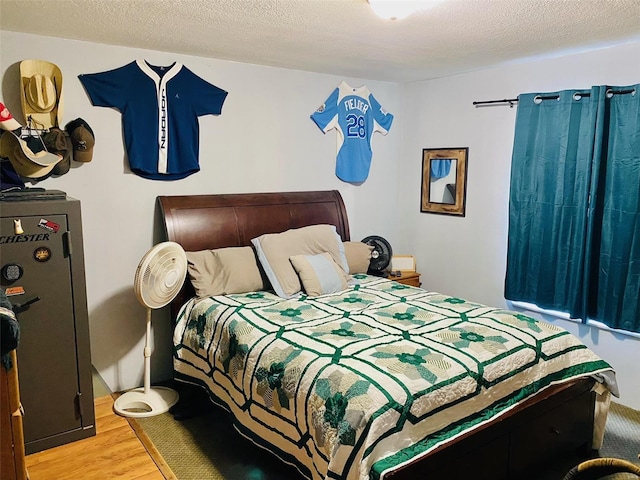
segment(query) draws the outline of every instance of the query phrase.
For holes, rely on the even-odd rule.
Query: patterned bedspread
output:
[[[257,444],[264,445],[312,479],[379,479],[388,471],[428,453],[436,447],[500,415],[548,385],[611,369],[608,365],[565,330],[527,316],[404,285],[384,279],[360,274],[346,291],[321,297],[284,300],[266,291],[188,301],[180,312],[174,336],[176,377],[208,387],[212,396],[233,414],[238,429]]]

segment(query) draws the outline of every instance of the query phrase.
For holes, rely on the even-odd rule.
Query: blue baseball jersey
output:
[[[179,62],[167,67],[153,66],[142,60],[138,60],[119,68],[105,72],[78,75],[94,106],[112,107],[121,111],[125,145],[131,170],[141,177],[157,180],[174,180],[184,178],[199,171],[199,128],[198,117],[207,114],[219,115],[228,92],[221,89],[200,78]]]
[[[351,183],[362,183],[368,176],[372,157],[371,140],[372,136],[376,131],[386,135],[390,128],[393,121],[393,115],[385,111],[365,85],[354,89],[343,81],[331,94],[325,102],[310,117],[325,134],[334,127],[337,131],[337,144],[336,174],[341,180]]]

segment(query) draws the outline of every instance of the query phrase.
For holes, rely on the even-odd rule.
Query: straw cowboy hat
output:
[[[25,60],[20,63],[21,89],[21,103],[25,120],[29,125],[29,116],[33,121],[32,127],[46,129],[62,124],[63,105],[62,84],[62,75],[60,69],[52,63],[41,60]]]
[[[42,179],[50,174],[53,169],[63,158],[63,156],[48,152],[42,144],[42,150],[35,152],[27,145],[27,142],[11,131],[5,131],[0,137],[0,156],[4,157],[9,159],[15,170],[20,176],[37,180]]]

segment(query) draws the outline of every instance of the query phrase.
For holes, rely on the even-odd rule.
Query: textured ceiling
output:
[[[395,82],[410,82],[478,70],[532,57],[570,53],[640,39],[640,0],[449,0],[402,20],[392,21],[381,19],[374,14],[365,0],[0,0],[0,29],[109,44],[361,78]]]

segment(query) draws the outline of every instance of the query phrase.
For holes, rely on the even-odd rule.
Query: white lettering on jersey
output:
[[[354,98],[350,98],[346,100],[345,99],[344,104],[345,108],[347,111],[355,109],[360,110],[365,115],[369,107],[368,103],[361,99]]]
[[[160,148],[165,149],[166,145],[167,131],[166,133],[167,124],[166,120],[167,114],[166,93],[166,89],[163,88],[161,92],[161,129]]]

